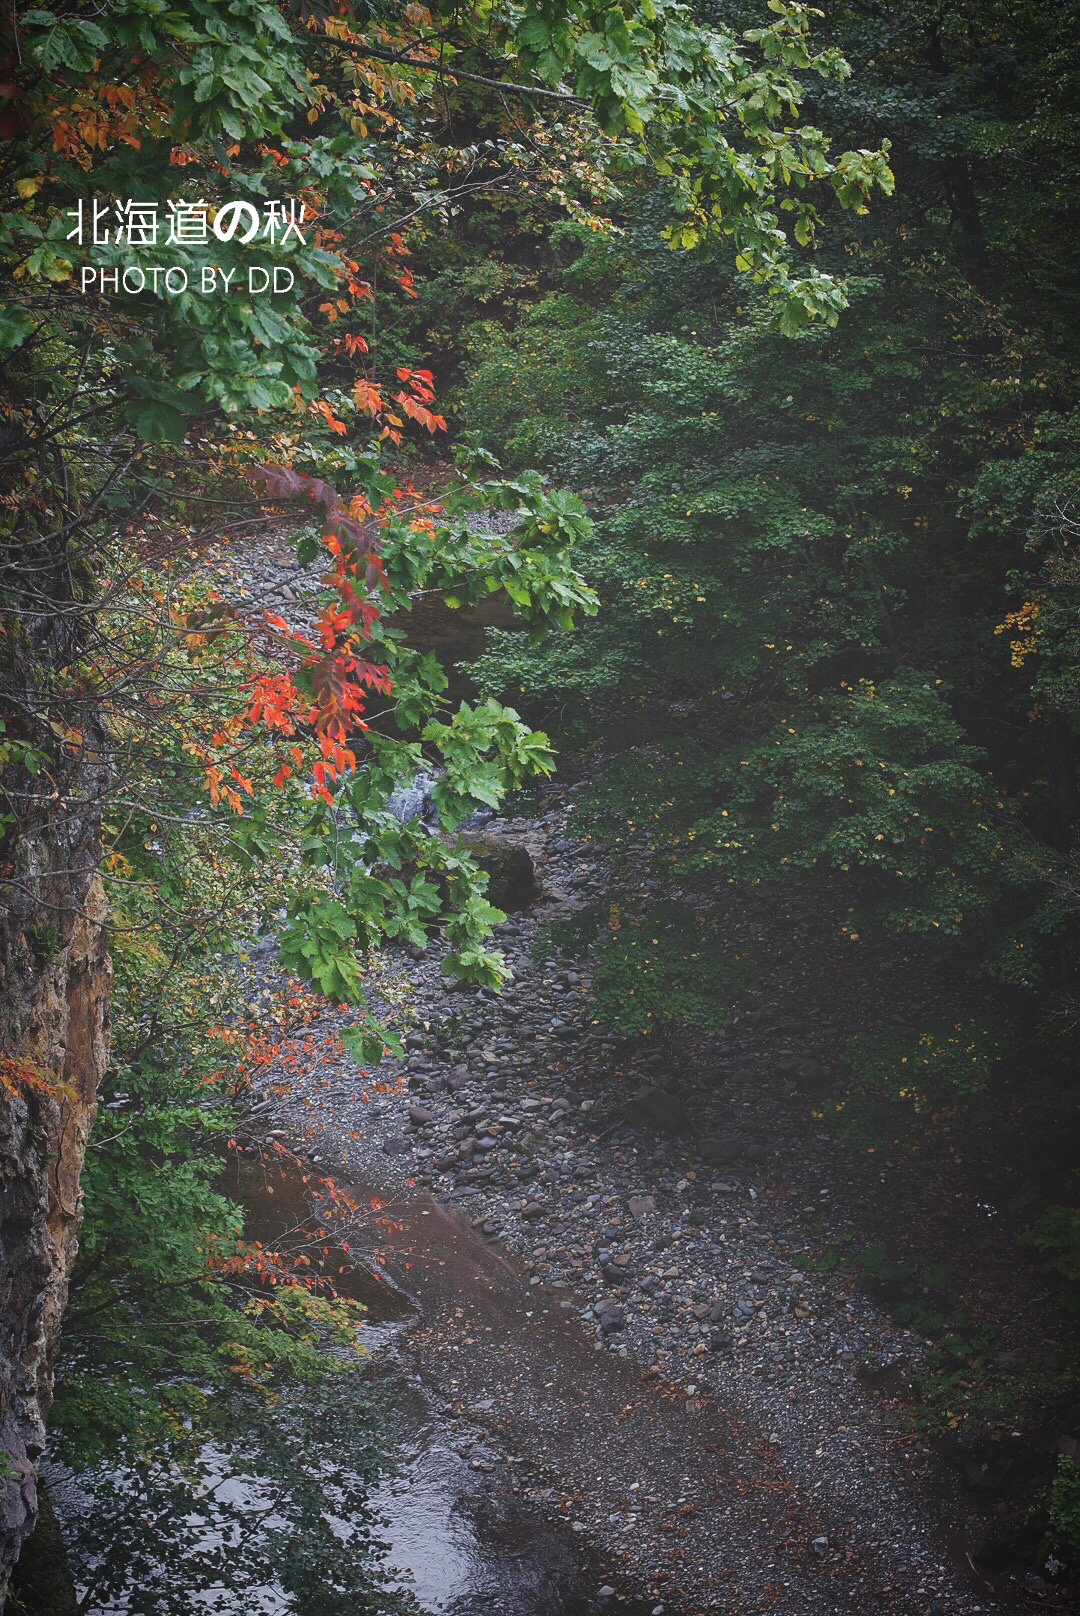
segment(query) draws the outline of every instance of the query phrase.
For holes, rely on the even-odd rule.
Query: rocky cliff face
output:
[[[97,805],[84,777],[76,796],[56,798],[45,823],[16,837],[0,885],[0,1457],[7,1473],[0,1482],[0,1606],[12,1567],[37,1515],[36,1465],[43,1449],[60,1328],[81,1220],[81,1170],[107,1056],[110,965],[106,950],[105,899],[96,869],[99,850]]]

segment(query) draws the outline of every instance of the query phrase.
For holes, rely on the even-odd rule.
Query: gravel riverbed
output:
[[[996,1608],[993,1594],[944,1529],[934,1467],[911,1439],[907,1411],[888,1388],[919,1360],[920,1344],[839,1273],[808,1272],[798,1264],[849,1226],[835,1201],[835,1146],[805,1100],[826,1069],[832,1028],[812,1006],[750,1009],[725,1032],[680,1053],[625,1044],[591,1023],[583,965],[532,951],[539,925],[603,894],[606,874],[593,848],[565,831],[572,788],[549,787],[536,816],[487,828],[529,847],[543,895],[498,928],[497,940],[515,974],[502,996],[450,984],[440,971],[440,950],[390,959],[390,979],[407,988],[409,1017],[404,1060],[388,1060],[366,1079],[326,1039],[349,1018],[330,1012],[308,1029],[312,1040],[284,1083],[269,1085],[275,1133],[323,1169],[385,1202],[391,1267],[423,1309],[410,1338],[421,1372],[459,1408],[496,1433],[513,1483],[562,1516],[612,1564],[607,1600],[653,1598],[677,1611],[902,1612],[911,1616],[971,1616]]]
[[[859,963],[833,921],[794,900],[770,898],[767,914],[748,899],[740,925],[748,942],[768,942],[782,991],[748,990],[742,1011],[721,1035],[673,1044],[616,1039],[591,1019],[586,966],[536,947],[538,927],[606,896],[610,876],[595,848],[567,831],[574,786],[543,787],[534,813],[484,828],[530,851],[540,896],[496,931],[514,979],[501,995],[454,984],[441,974],[442,949],[386,955],[383,1007],[405,1005],[406,1054],[362,1075],[334,1037],[353,1018],[330,1009],[305,1029],[286,1067],[271,1071],[251,1124],[379,1206],[348,1235],[353,1253],[378,1243],[396,1282],[418,1303],[419,1320],[400,1338],[433,1395],[476,1430],[494,1498],[507,1486],[533,1500],[581,1543],[583,1563],[611,1568],[594,1591],[600,1607],[682,1615],[768,1611],[787,1616],[975,1616],[999,1607],[1007,1589],[984,1578],[968,1556],[952,1483],[913,1437],[905,1387],[925,1344],[876,1306],[841,1269],[823,1274],[812,1263],[874,1211],[872,1238],[908,1218],[904,1177],[873,1161],[851,1162],[813,1112],[846,1037],[870,1023],[913,1019],[937,988],[894,957],[886,974]],[[246,611],[281,610],[301,624],[309,619],[318,571],[297,567],[289,534],[271,531],[216,556],[217,576]],[[972,1222],[959,1174],[954,1198],[934,1210],[945,1229]],[[281,985],[267,957],[257,963],[260,994]]]

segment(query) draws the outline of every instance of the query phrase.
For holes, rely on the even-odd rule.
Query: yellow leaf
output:
[[[41,187],[43,182],[39,177],[25,177],[15,182],[15,192],[22,199],[27,200],[34,196]]]

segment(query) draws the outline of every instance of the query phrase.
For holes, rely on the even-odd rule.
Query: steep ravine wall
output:
[[[99,843],[95,794],[84,777],[75,797],[58,800],[50,821],[18,838],[0,886],[0,1057],[5,1085],[0,1097],[0,1447],[13,1474],[0,1481],[0,1610],[4,1605],[9,1574],[38,1515],[36,1468],[43,1449],[61,1326],[82,1212],[80,1181],[84,1157],[107,1057],[111,968],[106,947],[106,904],[97,867]]]

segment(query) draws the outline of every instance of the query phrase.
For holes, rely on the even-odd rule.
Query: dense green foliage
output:
[[[515,317],[469,327],[461,411],[509,459],[538,457],[587,496],[596,529],[579,555],[602,606],[593,626],[534,645],[495,635],[479,680],[570,740],[606,752],[601,781],[582,794],[576,824],[634,867],[724,916],[743,886],[811,889],[856,950],[898,935],[946,965],[977,1019],[994,981],[1013,1027],[1038,1046],[1042,1079],[1054,1075],[1075,1023],[1075,569],[1069,508],[1075,476],[1075,284],[1059,229],[1075,207],[1066,182],[1075,133],[1060,109],[1075,82],[1074,44],[1032,7],[1016,17],[988,4],[949,15],[918,5],[887,29],[856,7],[830,14],[830,35],[858,67],[855,94],[821,91],[819,113],[838,139],[893,134],[898,195],[851,224],[834,218],[824,234],[824,259],[846,269],[850,311],[835,331],[812,329],[784,343],[726,265],[664,253],[654,242],[655,194],[641,193],[611,239],[558,236],[548,291]],[[888,1061],[868,1053],[853,1096],[881,1086]],[[1058,221],[1032,254],[1014,250],[1035,217]],[[637,903],[636,925],[655,934],[648,897]],[[1075,1093],[1057,1099],[1075,1116]]]
[[[1080,1465],[1073,1459],[1062,1457],[1058,1462],[1058,1470],[1053,1489],[1050,1514],[1050,1522],[1058,1540],[1067,1551],[1080,1552]]]
[[[848,70],[836,49],[814,52],[806,7],[777,0],[743,29],[671,3],[321,9],[255,0],[122,1],[106,8],[16,7],[0,26],[5,203],[0,220],[0,342],[8,383],[0,422],[5,568],[0,877],[16,880],[55,805],[77,802],[92,844],[98,822],[117,964],[114,1057],[85,1174],[86,1228],[74,1283],[57,1409],[63,1452],[84,1467],[107,1455],[94,1487],[132,1495],[99,1562],[89,1539],[86,1562],[99,1600],[139,1598],[147,1610],[179,1608],[184,1510],[205,1484],[208,1444],[225,1442],[238,1404],[275,1396],[283,1375],[309,1376],[352,1361],[358,1310],[323,1280],[303,1239],[281,1251],[245,1237],[242,1210],[221,1187],[222,1146],[253,1064],[266,1059],[244,1002],[243,948],[257,934],[275,934],[282,964],[333,1002],[360,1006],[379,945],[446,936],[448,973],[495,987],[507,974],[486,940],[501,915],[485,898],[486,877],[455,835],[462,819],[551,769],[550,743],[507,703],[450,701],[446,671],[400,626],[417,594],[438,593],[451,608],[502,592],[537,639],[595,608],[571,555],[591,530],[580,501],[521,469],[502,481],[485,453],[460,448],[436,503],[407,485],[424,439],[441,431],[426,346],[412,341],[400,304],[416,294],[409,262],[415,240],[488,191],[601,234],[621,186],[659,185],[655,236],[683,248],[726,247],[784,331],[838,319],[844,288],[806,255],[821,221],[892,187],[883,145],[837,150],[801,111],[808,82],[842,82]],[[333,1572],[298,1528],[336,1544],[325,1501],[336,1480],[307,1473],[288,1417],[265,1417],[262,1444],[292,1445],[272,1542],[227,1522],[217,1545],[242,1544],[226,1580],[235,1599],[260,1586],[272,1564],[292,1607],[368,1609],[364,1537]],[[300,626],[234,598],[218,538],[253,522],[291,534],[299,562],[324,566],[316,620]],[[438,770],[431,818],[400,822],[389,800],[422,767]],[[44,909],[33,930],[38,958],[59,957],[72,917]],[[393,1035],[360,1013],[347,1047],[369,1065]],[[148,1565],[140,1519],[171,1499]],[[279,1011],[282,1037],[300,1012],[292,994]],[[487,529],[474,518],[494,509],[510,519]]]
[[[109,796],[133,806],[136,849],[150,821],[180,823],[205,781],[226,858],[264,860],[282,825],[267,790],[311,772],[317,808],[301,833],[303,863],[343,889],[332,899],[312,880],[291,896],[285,960],[336,999],[361,999],[360,963],[381,936],[421,939],[428,924],[443,924],[454,945],[447,969],[495,984],[500,962],[482,946],[494,917],[475,867],[422,826],[403,831],[384,811],[394,785],[425,758],[446,768],[435,802],[441,831],[548,766],[546,744],[507,707],[446,708],[444,674],[384,622],[415,590],[439,590],[452,606],[504,590],[525,624],[563,627],[592,601],[574,572],[568,549],[586,528],[580,506],[527,480],[448,492],[439,511],[408,503],[384,464],[385,440],[402,447],[408,425],[438,431],[428,370],[398,364],[393,342],[343,329],[374,305],[379,273],[412,295],[409,249],[392,216],[447,215],[474,189],[548,183],[571,216],[598,230],[616,179],[663,176],[670,241],[732,241],[742,273],[763,285],[785,329],[837,314],[843,290],[825,274],[793,270],[782,215],[805,247],[828,200],[854,210],[892,182],[882,149],[830,154],[826,137],[797,115],[806,79],[841,80],[848,70],[836,50],[812,54],[805,8],[773,3],[765,24],[738,34],[674,6],[423,10],[373,19],[312,16],[252,0],[227,11],[204,2],[173,9],[117,4],[98,20],[34,7],[11,21],[15,73],[5,114],[15,197],[0,226],[11,289],[0,329],[14,384],[8,457],[20,503],[10,525],[22,576],[11,610],[72,608],[77,642],[48,673],[51,735],[27,698],[4,750],[15,772],[37,746],[92,749],[79,719],[89,703],[109,737]],[[307,496],[321,508],[322,526],[299,536],[302,561],[329,552],[326,597],[314,640],[266,617],[296,672],[266,672],[243,648],[252,628],[216,595],[132,577],[148,543],[206,542],[194,522],[206,467],[235,498],[224,473],[255,469],[257,485],[277,499]],[[466,103],[469,116],[490,125],[479,145],[452,134],[445,82],[453,68],[466,84],[514,73],[535,85],[536,113],[523,86],[532,149],[504,111]],[[494,505],[518,514],[512,536],[477,536],[465,514]],[[54,556],[79,558],[74,600],[51,598]],[[363,831],[344,870],[334,800],[358,815]],[[360,717],[375,694],[391,696],[394,737],[367,728]],[[99,655],[90,626],[100,608],[122,625],[119,646]],[[267,298],[250,291],[251,269],[287,286]],[[100,294],[108,275],[122,277],[115,312]],[[149,245],[134,221],[135,205],[154,220]],[[427,871],[443,876],[450,895],[445,911]],[[417,869],[409,884],[370,871]],[[301,203],[308,231],[283,227]],[[13,849],[27,825],[15,814],[8,829]],[[274,751],[251,745],[267,731]]]

